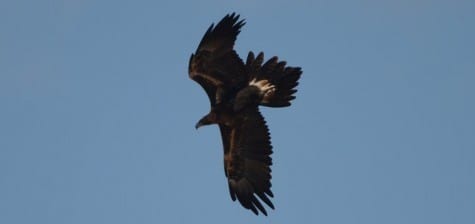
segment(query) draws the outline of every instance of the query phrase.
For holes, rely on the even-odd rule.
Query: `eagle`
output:
[[[200,85],[205,91],[209,99],[211,106],[210,112],[199,120],[195,126],[197,130],[200,126],[215,124],[219,126],[224,152],[224,171],[228,181],[229,191],[232,201],[238,200],[243,207],[250,210],[257,216],[260,212],[267,216],[267,212],[261,202],[274,210],[274,206],[269,197],[274,197],[271,189],[271,182],[272,148],[269,130],[265,120],[259,110],[259,106],[276,107],[286,107],[291,105],[302,72],[300,67],[294,67],[286,66],[286,61],[281,61],[275,56],[269,59],[264,64],[264,53],[260,53],[255,56],[254,52],[249,52],[245,64],[233,48],[240,30],[245,24],[245,20],[239,20],[239,15],[232,13],[225,16],[217,25],[211,24],[202,38],[195,53],[191,55],[189,62],[189,77]]]

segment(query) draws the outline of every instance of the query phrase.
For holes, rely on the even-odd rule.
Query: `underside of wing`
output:
[[[216,91],[221,88],[228,88],[244,83],[247,78],[245,75],[246,70],[244,64],[237,54],[233,49],[234,44],[242,26],[245,24],[243,20],[239,20],[239,15],[233,14],[226,15],[215,27],[213,23],[208,29],[202,39],[195,53],[191,55],[189,63],[189,74],[190,78],[196,81],[204,88],[208,95],[212,104],[216,102]]]
[[[269,132],[266,123],[264,119],[256,107],[242,112],[239,116],[239,121],[235,127],[220,126],[223,139],[224,151],[224,160],[225,172],[228,182],[230,194],[233,201],[238,199],[242,206],[253,211],[256,215],[260,212],[267,216],[267,213],[261,202],[263,202],[274,210],[274,206],[269,198],[274,196],[271,190],[271,170],[272,160],[270,156],[272,153],[272,149]]]
[[[302,72],[300,67],[294,67],[286,66],[286,61],[279,61],[277,57],[273,57],[263,64],[264,60],[264,55],[261,51],[255,58],[253,52],[249,52],[246,63],[246,67],[250,75],[250,79],[263,80],[267,80],[275,87],[275,91],[263,98],[261,105],[271,107],[283,107],[290,106],[293,99],[295,99],[294,93],[297,92],[296,88]]]

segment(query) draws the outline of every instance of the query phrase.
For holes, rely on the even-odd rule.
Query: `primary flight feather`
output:
[[[300,68],[286,66],[286,62],[280,61],[274,56],[264,63],[264,56],[262,52],[256,56],[250,51],[245,64],[234,50],[234,44],[241,28],[245,24],[244,20],[239,20],[239,16],[234,13],[225,16],[216,26],[212,24],[208,29],[201,40],[195,53],[191,55],[189,63],[189,77],[200,84],[209,97],[211,108],[210,112],[197,122],[195,127],[198,128],[204,125],[217,124],[220,129],[224,152],[224,169],[228,182],[230,195],[233,201],[238,200],[242,206],[253,211],[256,215],[260,212],[267,216],[266,210],[261,202],[274,210],[274,206],[270,199],[274,196],[271,190],[271,181],[272,149],[269,131],[265,120],[259,110],[259,105],[271,107],[285,107],[291,104],[302,72]]]

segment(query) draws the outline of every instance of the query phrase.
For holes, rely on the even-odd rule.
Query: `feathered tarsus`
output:
[[[197,122],[196,128],[206,125],[217,124],[220,129],[224,152],[224,167],[232,200],[239,200],[242,206],[253,211],[257,216],[259,212],[268,215],[261,201],[274,210],[274,206],[270,199],[273,195],[271,188],[271,170],[272,160],[270,156],[273,152],[271,144],[269,131],[265,120],[259,111],[259,105],[271,107],[285,107],[291,105],[302,70],[298,67],[288,67],[284,61],[279,61],[277,57],[272,57],[264,63],[264,54],[260,53],[256,56],[250,51],[245,64],[233,49],[236,38],[245,22],[239,19],[239,15],[233,13],[225,16],[216,26],[212,24],[205,33],[195,53],[191,55],[189,65],[189,76],[203,87],[209,98],[211,106],[210,112]]]

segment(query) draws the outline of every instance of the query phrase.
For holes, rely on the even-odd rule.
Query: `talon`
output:
[[[269,89],[264,92],[264,96],[268,96],[273,94],[275,91],[275,87],[273,86],[272,85]]]
[[[255,77],[254,79],[253,78],[249,83],[249,85],[252,85],[258,87],[263,95],[266,96],[268,96],[275,92],[276,89],[274,85],[273,85],[267,80],[261,80],[257,81]]]

